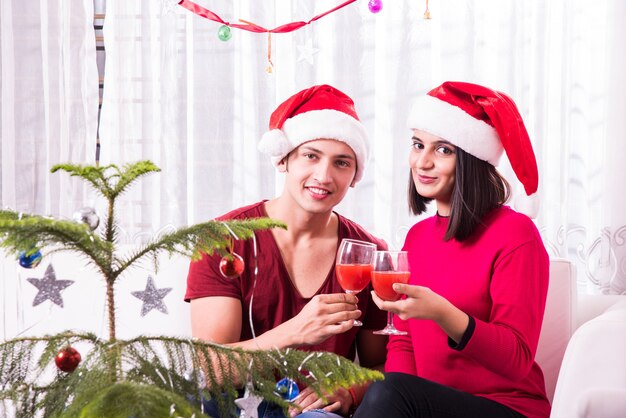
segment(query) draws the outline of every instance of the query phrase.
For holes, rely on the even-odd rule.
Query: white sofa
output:
[[[594,417],[603,418],[626,418],[626,295],[577,295],[575,270],[569,261],[561,259],[552,259],[550,267],[550,283],[545,315],[536,358],[544,372],[548,395],[552,403],[552,418]]]

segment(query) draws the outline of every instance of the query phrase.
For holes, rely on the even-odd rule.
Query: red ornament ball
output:
[[[219,268],[222,275],[227,278],[234,278],[239,276],[243,272],[244,268],[244,262],[241,256],[235,253],[231,253],[223,257],[220,261]]]
[[[81,360],[81,356],[79,352],[71,346],[67,346],[58,353],[55,358],[55,364],[61,371],[69,373],[73,372],[79,364]]]

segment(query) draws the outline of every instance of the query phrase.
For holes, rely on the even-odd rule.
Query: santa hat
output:
[[[414,103],[408,118],[408,127],[425,131],[442,138],[459,147],[470,154],[495,166],[497,165],[504,150],[512,168],[528,196],[535,196],[538,186],[538,168],[530,140],[521,116],[513,100],[505,94],[479,85],[462,82],[447,82],[433,89]],[[521,200],[515,208],[532,217],[536,214],[538,208],[536,198]]]
[[[366,132],[356,113],[352,99],[334,87],[327,85],[317,85],[296,93],[278,106],[271,116],[269,124],[269,130],[263,136],[258,147],[260,151],[270,155],[275,166],[294,149],[306,142],[318,139],[332,139],[344,142],[351,147],[356,156],[357,170],[353,183],[357,182],[362,178],[365,165],[369,158],[369,145]]]

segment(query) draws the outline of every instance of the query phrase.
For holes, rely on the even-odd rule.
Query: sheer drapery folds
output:
[[[98,78],[93,20],[93,0],[24,2],[16,0],[3,0],[0,4],[0,140],[0,204],[15,210],[72,217],[72,211],[91,200],[85,189],[73,180],[50,176],[49,168],[56,163],[72,160],[76,162],[93,161],[95,153],[98,105]]]

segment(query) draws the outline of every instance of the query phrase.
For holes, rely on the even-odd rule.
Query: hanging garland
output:
[[[268,29],[254,23],[239,18],[239,23],[231,23],[224,20],[215,13],[189,0],[181,0],[178,4],[195,14],[199,16],[216,22],[222,24],[218,32],[219,40],[226,41],[232,37],[230,28],[235,28],[257,33],[268,33],[267,44],[267,55],[268,65],[266,72],[273,73],[273,64],[271,58],[271,33],[287,33],[292,32],[305,26],[356,1],[357,0],[348,0],[341,4],[325,12],[315,16],[307,22],[299,21],[288,23],[272,29]]]
[[[340,9],[356,1],[357,0],[348,0],[341,4],[325,12],[315,16],[307,22],[299,21],[288,23],[272,29],[267,29],[254,23],[240,19],[238,21],[242,23],[232,23],[225,21],[215,13],[189,0],[181,0],[178,4],[197,15],[216,22],[231,28],[235,28],[257,33],[285,33],[292,32],[316,21],[323,17]]]
[[[238,19],[239,23],[233,23],[223,20],[220,16],[204,7],[197,4],[190,0],[181,0],[177,3],[186,9],[199,16],[221,24],[221,26],[218,31],[218,38],[223,41],[228,41],[232,38],[231,28],[235,28],[257,33],[268,33],[267,57],[269,66],[265,69],[268,73],[272,73],[273,69],[273,64],[271,58],[271,33],[287,33],[295,31],[320,19],[325,16],[343,8],[355,2],[357,0],[348,0],[325,12],[317,15],[308,21],[297,21],[289,23],[270,29],[264,27],[243,19]],[[368,9],[373,13],[378,13],[382,10],[383,4],[382,0],[368,0]],[[426,9],[423,16],[425,20],[431,18],[428,6],[428,0],[426,0]]]
[[[195,14],[201,17],[220,23],[229,28],[235,28],[257,33],[287,33],[292,32],[316,21],[325,16],[343,8],[348,5],[355,2],[357,0],[348,0],[337,6],[325,12],[315,16],[307,22],[302,21],[298,21],[285,24],[272,29],[268,29],[254,23],[242,19],[238,19],[239,23],[231,23],[224,20],[215,13],[197,4],[190,0],[180,0],[178,4]],[[382,0],[368,0],[368,7],[371,13],[377,13],[381,11],[383,6]],[[424,13],[424,19],[431,19],[428,4],[428,0],[426,0],[426,10]]]

